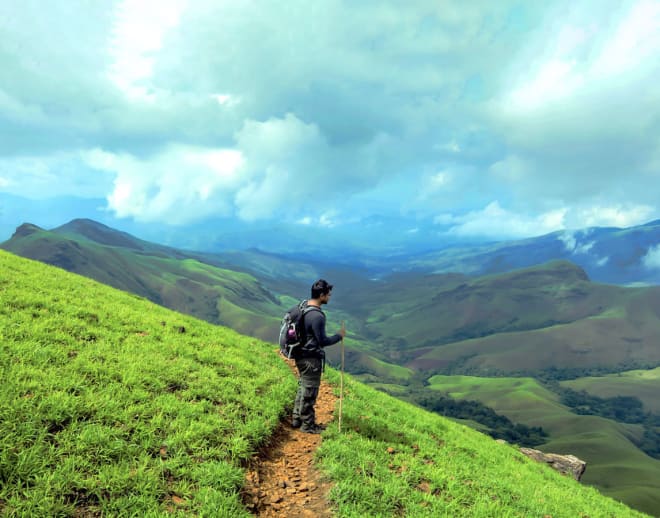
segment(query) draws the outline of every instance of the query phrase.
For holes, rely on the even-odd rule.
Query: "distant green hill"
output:
[[[260,446],[266,445],[281,416],[285,415],[296,388],[295,378],[276,354],[276,347],[156,305],[144,299],[43,264],[0,251],[0,371],[5,382],[0,397],[0,515],[9,516],[250,516],[239,499],[245,463]],[[343,430],[340,435],[334,422],[328,427],[318,457],[319,466],[334,485],[330,495],[336,516],[465,516],[633,517],[643,515],[522,456],[511,446],[500,444],[477,432],[379,393],[346,377]],[[329,369],[330,380],[336,384],[339,374]]]
[[[576,390],[583,390],[591,394],[604,398],[609,398],[617,396],[628,396],[638,398],[643,404],[645,410],[653,413],[660,414],[660,367],[649,370],[638,370],[626,371],[603,376],[578,378],[574,380],[563,381],[561,385]]]
[[[50,232],[27,223],[19,227],[11,239],[2,244],[2,248],[22,256],[38,260],[94,279],[119,289],[134,293],[166,307],[215,323],[229,326],[241,332],[265,339],[275,340],[281,315],[290,304],[285,304],[252,275],[239,270],[220,266],[220,258],[214,257],[215,263],[209,258],[144,241],[89,220],[75,220]]]
[[[559,396],[531,378],[488,378],[472,376],[433,376],[429,381],[432,390],[448,394],[457,399],[477,400],[515,421],[530,426],[542,426],[550,435],[550,441],[537,448],[546,451],[577,455],[589,464],[582,481],[597,486],[604,492],[656,515],[660,514],[660,461],[645,454],[638,448],[642,431],[639,425],[622,423],[592,415],[577,415],[561,402]]]
[[[611,372],[628,368],[660,365],[660,317],[655,308],[660,307],[660,287],[630,288],[591,283],[582,269],[564,260],[506,273],[473,278],[457,274],[427,275],[401,274],[367,288],[363,286],[348,295],[352,309],[366,323],[360,331],[372,341],[381,345],[389,360],[425,372],[455,372],[483,374],[524,372],[530,374],[552,368],[574,370],[607,369]]]

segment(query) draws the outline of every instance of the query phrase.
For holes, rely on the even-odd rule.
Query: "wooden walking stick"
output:
[[[344,350],[344,338],[342,335],[341,344],[341,358],[340,381],[340,390],[339,409],[338,432],[341,433],[342,418],[343,396],[343,391],[344,369],[344,361],[345,357]],[[342,330],[345,332],[345,324],[342,320],[341,325]]]

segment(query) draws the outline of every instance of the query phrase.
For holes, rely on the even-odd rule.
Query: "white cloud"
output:
[[[587,254],[592,249],[595,244],[595,241],[589,241],[591,242],[587,242],[580,245],[575,248],[575,253],[578,254]]]
[[[584,77],[578,71],[576,60],[566,61],[557,59],[548,61],[541,66],[532,80],[522,85],[511,93],[508,101],[512,109],[523,111],[532,110],[568,96],[573,93],[585,83]]]
[[[229,107],[235,106],[240,103],[240,97],[235,96],[228,94],[211,94],[210,97],[216,101],[219,105]]]
[[[290,113],[283,118],[273,118],[263,122],[250,120],[245,123],[243,127],[236,135],[236,145],[246,159],[242,186],[235,197],[239,215],[246,220],[250,220],[272,217],[275,211],[284,207],[298,211],[305,203],[314,206],[314,200],[322,207],[334,190],[329,187],[338,175],[333,175],[332,167],[331,148],[316,125],[305,123]]]
[[[108,68],[107,76],[121,91],[131,99],[151,102],[155,101],[155,96],[151,94],[149,85],[157,55],[162,48],[165,34],[178,25],[185,5],[185,0],[124,0],[116,6],[111,40],[110,53],[113,59]]]
[[[84,159],[90,167],[111,172],[115,175],[113,190],[107,197],[109,207],[119,217],[132,217],[141,221],[155,221],[179,224],[197,220],[206,216],[231,214],[233,206],[233,196],[242,183],[239,175],[243,162],[241,154],[237,150],[225,149],[209,149],[185,146],[171,146],[162,152],[146,159],[126,154],[116,154],[96,149],[85,154]]]
[[[90,195],[103,191],[113,209],[126,217],[164,221],[195,220],[217,212],[254,220],[285,213],[295,220],[307,213],[323,214],[334,208],[344,224],[352,198],[377,200],[369,211],[446,213],[458,232],[487,231],[487,215],[515,235],[569,226],[637,223],[660,214],[653,186],[659,177],[660,145],[654,125],[660,115],[658,3],[650,0],[534,3],[447,0],[439,10],[436,2],[358,3],[290,1],[286,10],[274,2],[195,0],[111,0],[101,3],[29,0],[0,3],[0,157],[13,167],[10,156],[29,157],[42,164],[43,170],[23,164],[16,171],[29,170],[30,184],[0,171],[12,192],[46,197],[53,192]],[[103,182],[80,154],[97,147],[110,156]],[[472,223],[460,216],[467,207],[486,207],[475,212]],[[507,205],[487,208],[494,198]]]
[[[604,226],[627,227],[647,222],[655,211],[654,207],[646,205],[633,205],[625,206],[621,205],[607,206],[595,206],[574,210],[574,220],[577,224],[573,226],[585,227],[598,226]]]
[[[580,230],[576,231],[566,230],[560,234],[559,233],[558,239],[564,243],[565,250],[573,254],[580,255],[588,255],[597,242],[585,240],[582,238],[586,238],[592,233],[588,230]]]
[[[92,167],[112,172],[116,175],[113,191],[107,196],[109,207],[119,217],[131,217],[143,221],[158,221],[179,224],[197,220],[212,215],[237,215],[246,220],[268,219],[284,211],[290,217],[302,211],[305,206],[320,210],[332,205],[346,175],[346,171],[335,173],[332,168],[335,162],[331,148],[315,125],[305,123],[290,114],[280,119],[270,119],[264,122],[247,121],[235,137],[235,147],[222,149],[177,145],[172,145],[153,155],[143,158],[132,155],[97,150],[85,154],[87,164]],[[318,225],[329,227],[336,225],[337,212],[325,210],[317,220]]]
[[[445,171],[446,172],[440,172],[434,175],[430,179],[429,183],[431,189],[436,190],[441,188],[446,185],[451,181],[451,177],[450,173]]]
[[[518,163],[509,164],[506,159],[493,165],[492,169],[504,179],[514,182],[512,189],[519,200],[552,200],[569,204],[583,204],[595,195],[600,196],[609,204],[631,202],[642,205],[655,205],[655,196],[647,187],[657,174],[652,165],[660,147],[654,127],[660,112],[660,68],[656,57],[660,51],[660,3],[653,1],[620,2],[616,1],[604,2],[597,9],[595,4],[558,2],[546,12],[542,23],[505,69],[511,80],[502,82],[502,93],[493,99],[491,116],[494,130],[503,138],[509,156],[515,157]]]
[[[602,267],[606,265],[609,261],[610,258],[607,256],[606,256],[599,258],[596,262],[597,266]]]
[[[577,241],[576,233],[572,231],[567,230],[558,235],[558,239],[563,243],[566,251],[572,252],[576,249]]]
[[[452,189],[452,184],[454,180],[454,174],[449,170],[444,170],[430,174],[422,179],[417,199],[422,202],[439,195],[445,194]]]
[[[296,221],[298,224],[306,226],[317,226],[329,228],[335,227],[339,222],[336,218],[336,211],[328,211],[330,212],[323,213],[317,217],[306,216]]]
[[[541,60],[532,62],[534,69],[518,78],[519,85],[508,92],[505,102],[513,111],[545,110],[550,107],[555,107],[554,102],[563,98],[582,94],[614,81],[618,86],[627,81],[636,82],[640,75],[657,73],[657,66],[652,62],[660,49],[660,34],[657,29],[660,24],[660,4],[654,0],[642,0],[624,4],[618,9],[611,9],[610,14],[618,14],[605,22],[594,17],[592,10],[579,5],[570,6],[559,27],[548,25],[549,33],[539,34],[539,38],[550,38],[541,44],[542,48],[529,49],[531,53],[535,53]],[[557,13],[550,11],[549,18]]]
[[[642,258],[642,263],[646,268],[651,269],[660,269],[660,245],[655,245],[657,246],[650,247],[647,252]]]
[[[331,211],[322,214],[319,219],[319,225],[326,227],[331,228],[337,225],[336,215],[336,211]]]
[[[556,209],[537,215],[520,214],[503,209],[498,202],[494,201],[487,206],[483,210],[470,212],[464,215],[449,219],[441,217],[439,221],[448,222],[451,226],[447,232],[452,235],[464,237],[522,238],[541,235],[564,228],[564,220],[566,213],[566,209]]]
[[[511,155],[502,160],[495,163],[489,167],[490,172],[500,179],[504,180],[510,183],[514,183],[523,179],[531,173],[531,165],[519,156]]]
[[[437,144],[432,147],[436,149],[453,153],[460,153],[461,149],[460,145],[456,139],[453,139],[443,144]]]

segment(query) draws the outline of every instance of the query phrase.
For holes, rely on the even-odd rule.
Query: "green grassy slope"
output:
[[[42,261],[91,278],[119,289],[137,294],[166,307],[267,340],[275,340],[280,317],[287,308],[252,275],[204,263],[180,251],[146,242],[92,222],[74,222],[53,231],[47,231],[34,226],[22,225],[12,239],[2,244],[3,248],[19,255]]]
[[[619,396],[630,396],[639,398],[643,403],[645,412],[660,413],[660,367],[652,370],[632,370],[610,375],[595,377],[587,377],[561,382],[561,385],[578,391],[583,390],[598,397],[607,398]]]
[[[434,376],[429,381],[431,389],[447,393],[457,399],[473,399],[481,402],[513,420],[529,426],[542,426],[550,435],[549,441],[538,448],[545,451],[576,455],[589,463],[582,482],[594,485],[607,494],[654,514],[660,514],[660,461],[646,455],[636,447],[633,441],[639,438],[642,431],[640,426],[619,423],[599,417],[573,414],[570,409],[559,402],[559,397],[530,378],[488,378],[469,376]]]
[[[615,517],[636,515],[633,511],[615,507],[614,502],[603,498],[596,490],[579,484],[523,457],[511,446],[498,443],[467,427],[419,409],[355,382],[349,377],[346,386],[346,400],[344,404],[344,426],[341,436],[334,426],[327,432],[320,450],[321,466],[336,483],[331,495],[339,505],[340,516],[380,516],[471,517],[590,516]],[[337,374],[332,372],[332,379],[336,381]],[[608,507],[600,506],[607,501]]]
[[[241,466],[258,446],[268,439],[295,390],[295,382],[286,366],[274,355],[273,346],[157,306],[145,300],[55,268],[0,252],[0,366],[4,383],[0,403],[0,513],[7,516],[73,516],[77,513],[142,516],[152,513],[220,513],[225,516],[245,514],[238,495],[243,476]]]
[[[471,278],[460,275],[429,275],[401,274],[384,281],[358,286],[347,296],[348,309],[365,322],[358,331],[369,340],[380,345],[386,361],[402,364],[417,370],[436,372],[451,368],[470,373],[536,371],[548,368],[617,368],[623,365],[643,367],[660,364],[660,350],[654,346],[660,339],[660,287],[628,288],[591,283],[581,269],[564,260],[507,273]]]
[[[660,350],[653,346],[660,338],[660,288],[625,288],[590,283],[582,269],[565,261],[559,261],[502,274],[471,278],[456,274],[439,275],[399,274],[377,283],[347,271],[334,271],[341,289],[333,306],[330,330],[339,326],[339,319],[345,320],[351,335],[347,345],[352,352],[351,371],[357,374],[364,373],[381,377],[381,381],[407,381],[415,370],[442,372],[446,369],[467,373],[534,371],[550,368],[611,369],[660,365]],[[267,340],[274,340],[281,316],[295,300],[275,294],[280,288],[282,293],[307,295],[298,282],[284,281],[274,293],[271,275],[290,264],[280,258],[251,256],[250,266],[266,277],[219,267],[218,257],[196,255],[150,243],[87,220],[76,220],[50,232],[25,224],[2,246],[15,253],[50,263],[145,297],[164,306]],[[300,265],[305,275],[309,265]]]
[[[418,355],[407,364],[411,367],[426,370],[439,369],[452,365],[474,372],[487,374],[492,372],[509,373],[520,371],[527,372],[537,372],[548,368],[589,370],[601,368],[615,370],[626,365],[658,365],[660,361],[660,350],[656,346],[660,338],[660,320],[653,314],[646,320],[615,316],[602,315],[566,324],[554,325],[547,328],[528,331],[498,333],[482,338],[461,341],[439,347],[418,349],[414,351]],[[637,295],[651,304],[655,304],[656,292]]]
[[[0,514],[7,516],[242,516],[247,514],[238,497],[243,477],[241,466],[270,435],[294,394],[295,380],[272,346],[163,308],[145,300],[55,268],[0,252],[0,367],[3,379],[10,379],[0,397]],[[339,516],[595,516],[622,517],[642,515],[521,456],[518,452],[470,429],[377,392],[346,377],[342,434],[338,433],[336,422],[327,429],[319,458],[322,468],[335,484],[332,495]],[[336,385],[339,375],[331,370],[328,375]]]

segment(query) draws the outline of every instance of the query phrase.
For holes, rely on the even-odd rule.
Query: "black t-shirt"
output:
[[[322,357],[324,354],[322,350],[323,348],[340,342],[342,338],[340,334],[336,334],[329,337],[326,334],[325,326],[326,322],[325,314],[318,308],[315,307],[311,309],[307,309],[304,315],[304,324],[306,339],[305,343],[300,352],[302,357]]]

